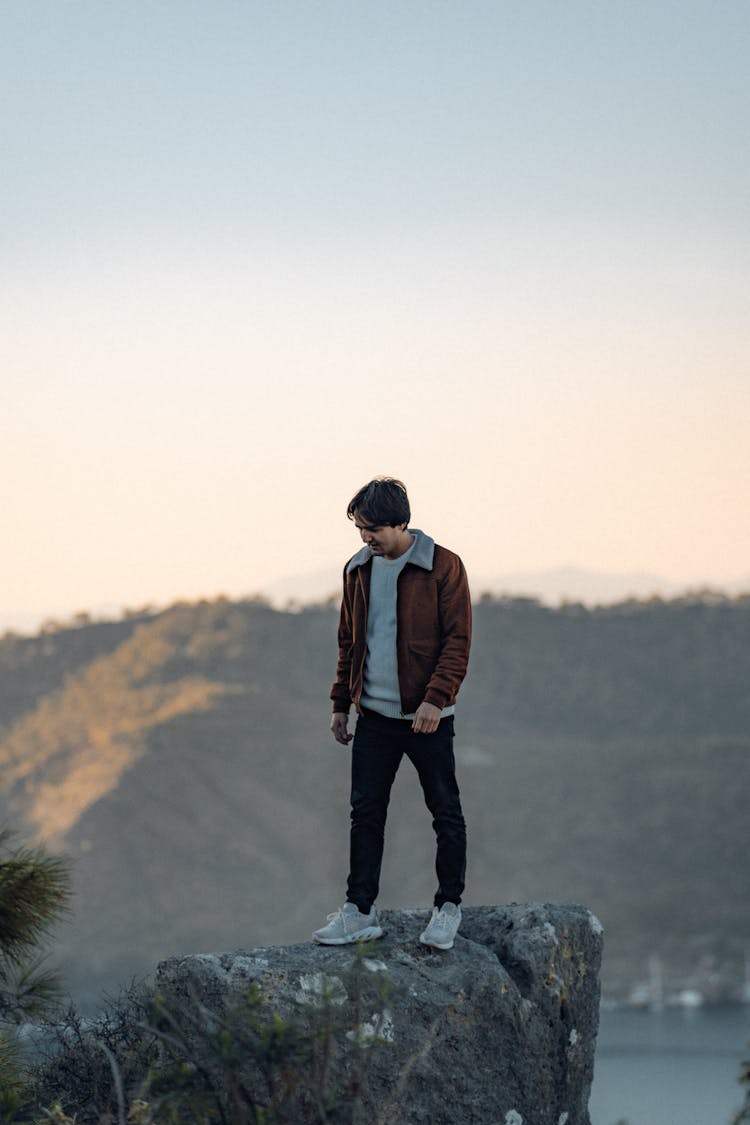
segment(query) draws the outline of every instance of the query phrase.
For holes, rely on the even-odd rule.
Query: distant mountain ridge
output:
[[[216,599],[108,623],[81,623],[37,636],[0,639],[0,819],[72,853],[76,863],[74,918],[61,937],[75,990],[88,997],[169,954],[302,940],[341,899],[348,835],[348,755],[328,733],[328,695],[335,659],[336,606],[281,612],[263,602]],[[750,940],[750,889],[746,858],[746,823],[750,794],[750,599],[692,598],[589,609],[575,603],[555,610],[528,599],[482,599],[475,605],[475,634],[469,676],[459,696],[456,748],[470,838],[468,901],[583,900],[607,927],[605,985],[616,991],[636,979],[651,952],[660,952],[668,974],[683,983],[697,977],[729,996]],[[383,906],[428,904],[432,894],[433,839],[413,772],[405,764],[394,790],[383,876]]]
[[[573,566],[561,566],[535,571],[520,571],[491,576],[471,573],[470,578],[475,597],[484,594],[535,597],[550,605],[557,605],[566,601],[579,601],[586,605],[611,604],[632,598],[645,599],[653,596],[670,598],[682,595],[697,588],[713,588],[730,596],[750,591],[750,575],[743,579],[723,582],[715,586],[710,583],[690,584],[673,581],[657,574],[642,571],[609,573]],[[318,571],[285,576],[259,591],[275,605],[282,608],[291,602],[306,604],[323,601],[338,596],[341,582],[341,569],[330,568]]]
[[[701,590],[712,590],[731,597],[750,591],[750,573],[743,578],[718,582],[678,582],[654,573],[639,571],[612,573],[572,566],[560,566],[532,571],[520,571],[491,576],[474,573],[470,575],[472,590],[476,598],[486,593],[496,596],[534,597],[553,607],[568,601],[576,601],[589,606],[613,604],[630,599],[644,600],[652,597],[673,598]],[[285,575],[250,592],[248,596],[266,598],[274,607],[283,609],[335,601],[340,597],[341,567],[327,567],[319,570]],[[112,603],[93,607],[79,614],[9,610],[0,610],[0,636],[7,632],[34,635],[48,622],[56,628],[78,617],[110,622],[132,612]]]

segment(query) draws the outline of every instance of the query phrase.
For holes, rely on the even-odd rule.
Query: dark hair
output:
[[[398,479],[387,477],[380,477],[371,481],[360,489],[351,500],[347,509],[347,517],[352,520],[357,512],[374,526],[395,526],[409,523],[411,512],[405,485]]]

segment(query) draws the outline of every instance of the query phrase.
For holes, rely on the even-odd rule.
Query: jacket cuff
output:
[[[351,704],[350,698],[346,697],[342,697],[331,694],[332,706],[332,712],[348,714],[350,712]]]

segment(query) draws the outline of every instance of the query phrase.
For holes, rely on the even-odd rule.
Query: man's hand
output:
[[[335,712],[332,716],[330,726],[332,732],[336,741],[345,746],[352,740],[353,736],[348,730],[348,713]]]
[[[412,723],[412,728],[415,733],[432,733],[437,730],[442,714],[441,709],[423,700],[415,713],[415,717]]]

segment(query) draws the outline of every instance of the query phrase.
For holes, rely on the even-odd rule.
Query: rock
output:
[[[333,1014],[342,1031],[331,1052],[332,1082],[340,1088],[353,1071],[365,1121],[412,1125],[590,1125],[588,1110],[598,1019],[602,926],[584,906],[563,904],[464,907],[462,927],[451,952],[437,952],[421,945],[417,939],[430,913],[423,910],[380,911],[385,936],[361,950],[355,946],[320,947],[311,942],[298,945],[172,958],[159,964],[156,984],[168,1003],[199,1003],[218,1016],[251,986],[284,1018],[301,1018],[310,1035],[319,1035],[327,1025],[320,1013]]]

